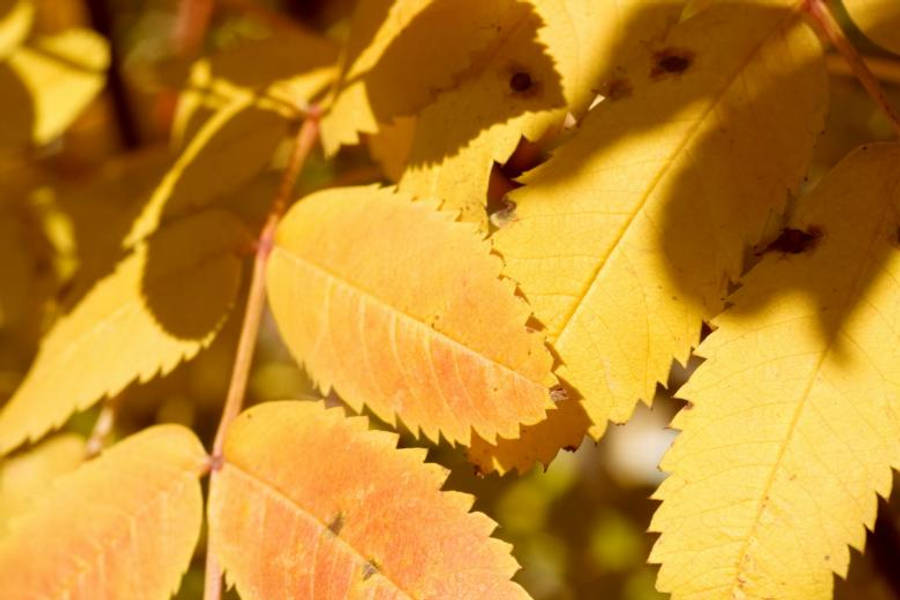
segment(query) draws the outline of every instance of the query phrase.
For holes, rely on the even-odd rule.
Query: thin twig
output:
[[[900,116],[888,100],[879,82],[855,48],[845,35],[824,0],[805,0],[803,8],[809,16],[812,23],[825,38],[829,40],[842,56],[856,77],[876,104],[886,115],[896,133],[900,136]]]
[[[211,461],[210,494],[217,484],[217,474],[223,463],[223,446],[228,427],[241,411],[261,320],[266,301],[265,288],[265,268],[274,243],[274,235],[279,221],[289,203],[299,174],[319,136],[319,110],[312,110],[298,132],[290,160],[283,175],[280,188],[270,210],[265,224],[257,241],[253,272],[240,336],[230,383],[225,403],[214,442]],[[204,600],[217,600],[221,599],[222,575],[221,566],[212,548],[208,543],[207,548]]]
[[[107,73],[106,87],[111,97],[121,143],[125,149],[133,149],[141,144],[140,133],[135,114],[131,104],[129,92],[121,71],[122,62],[121,51],[114,32],[113,15],[107,0],[86,0],[86,4],[93,29],[99,34],[107,39],[109,45],[110,57]]]
[[[210,22],[214,6],[213,0],[180,0],[173,33],[173,39],[176,50],[182,57],[192,57],[199,53],[202,47]]]

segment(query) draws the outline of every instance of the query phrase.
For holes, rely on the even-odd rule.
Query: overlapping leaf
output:
[[[468,452],[468,458],[477,468],[479,473],[485,474],[495,472],[502,475],[515,469],[522,475],[538,464],[548,466],[561,449],[574,450],[581,444],[590,426],[590,420],[580,402],[574,398],[562,398],[553,410],[548,411],[546,419],[536,424],[522,427],[519,437],[511,439],[499,438],[495,444],[489,443],[479,437],[474,437]]]
[[[794,11],[763,5],[721,2],[675,27],[663,43],[654,45],[626,66],[609,90],[609,97],[586,116],[577,135],[546,163],[525,177],[526,186],[510,195],[518,206],[510,224],[494,235],[495,246],[504,257],[507,274],[518,282],[548,332],[563,364],[558,373],[582,394],[595,437],[603,433],[607,419],[621,422],[629,417],[638,398],[651,400],[657,382],[665,380],[673,357],[683,363],[699,337],[701,321],[719,312],[727,281],[739,275],[744,249],[755,242],[782,209],[789,191],[798,188],[824,117],[826,80],[819,42]]]
[[[650,529],[662,532],[650,560],[662,563],[657,587],[677,598],[831,598],[833,571],[845,576],[850,559],[847,544],[861,550],[876,516],[876,493],[886,497],[891,488],[892,470],[900,465],[900,258],[897,235],[900,215],[900,145],[886,144],[857,150],[822,180],[816,190],[800,202],[786,235],[744,279],[742,288],[731,298],[735,305],[715,320],[718,328],[697,350],[706,359],[679,394],[692,403],[672,423],[682,431],[661,464],[671,474],[655,495],[662,501]]]
[[[42,600],[46,598],[68,598],[72,600],[94,600],[98,598],[126,598],[138,600],[163,600],[171,597],[188,565],[199,536],[202,519],[202,497],[198,477],[205,468],[207,457],[200,443],[190,431],[179,426],[156,426],[117,444],[98,458],[57,479],[38,507],[13,523],[11,532],[0,544],[0,577],[5,597],[23,600]]]
[[[0,464],[0,539],[6,534],[7,526],[11,519],[27,511],[47,490],[57,477],[72,471],[82,463],[85,457],[85,443],[83,438],[74,434],[60,434],[49,439],[25,453],[3,460]]]
[[[866,36],[879,45],[895,53],[900,54],[900,4],[894,0],[843,0],[843,3],[852,19],[859,27]]]
[[[35,439],[65,421],[74,411],[86,408],[105,396],[113,396],[135,379],[145,381],[159,373],[166,373],[210,343],[224,320],[237,292],[242,264],[238,253],[249,243],[243,225],[226,213],[212,210],[176,223],[140,245],[120,263],[114,273],[99,281],[70,314],[62,318],[46,336],[32,368],[14,395],[0,412],[0,452],[7,452],[27,439]]]
[[[13,146],[31,143],[44,144],[56,137],[66,128],[103,87],[109,58],[108,47],[102,38],[87,30],[74,29],[55,36],[41,37],[15,50],[0,67],[0,86],[5,91],[0,97],[0,110],[4,116],[0,130],[0,143]]]
[[[195,211],[230,193],[262,172],[271,161],[273,153],[287,132],[287,123],[279,114],[257,106],[251,93],[242,93],[228,103],[205,122],[163,178],[135,221],[125,240],[125,246],[132,246],[157,229],[167,218]]]
[[[375,133],[380,123],[387,123],[396,116],[412,114],[433,99],[439,91],[449,89],[470,65],[474,54],[489,51],[499,38],[509,35],[521,13],[522,4],[513,0],[483,2],[476,0],[415,0],[399,3],[388,0],[364,0],[358,4],[341,60],[341,75],[328,103],[328,112],[322,120],[322,141],[327,153],[332,155],[341,145],[358,143],[358,132]]]
[[[506,544],[489,537],[496,524],[481,513],[470,513],[472,497],[458,492],[440,491],[447,472],[437,465],[423,463],[424,449],[396,450],[396,435],[368,430],[365,417],[346,418],[340,409],[327,410],[319,403],[295,402],[264,403],[245,412],[231,425],[224,449],[225,462],[214,483],[209,505],[210,540],[230,579],[244,600],[376,598],[528,598],[523,589],[508,580],[518,568]]]
[[[555,382],[550,372],[552,360],[541,335],[525,328],[530,309],[514,295],[512,282],[499,279],[500,262],[470,224],[457,223],[429,202],[413,202],[405,195],[374,187],[338,188],[313,194],[294,206],[281,223],[266,274],[270,303],[281,333],[297,360],[305,365],[324,393],[333,388],[357,411],[368,405],[379,417],[393,423],[398,415],[415,433],[420,428],[429,439],[436,440],[440,431],[448,440],[469,444],[471,430],[492,443],[498,434],[510,438],[518,437],[520,425],[537,423],[552,405],[548,388]]]
[[[461,211],[463,219],[475,222],[487,229],[485,206],[489,177],[494,162],[505,163],[523,136],[532,141],[561,128],[567,113],[582,114],[597,94],[600,76],[612,70],[613,59],[623,59],[619,36],[627,35],[636,47],[654,40],[677,18],[680,3],[633,0],[622,2],[597,2],[593,0],[549,0],[541,2],[516,2],[518,12],[508,11],[506,18],[515,22],[498,37],[491,52],[481,54],[473,69],[459,85],[445,93],[420,113],[407,170],[399,185],[401,189],[416,196],[441,198],[447,207]]]
[[[180,146],[185,145],[213,113],[237,100],[249,98],[257,108],[279,112],[288,117],[296,117],[299,110],[306,109],[313,98],[325,90],[336,77],[336,64],[338,50],[334,42],[298,28],[280,28],[264,39],[242,41],[199,61],[192,66],[186,87],[180,96],[173,124],[173,137]]]
[[[35,8],[33,0],[0,0],[0,60],[4,59],[20,45],[30,30],[34,18]]]

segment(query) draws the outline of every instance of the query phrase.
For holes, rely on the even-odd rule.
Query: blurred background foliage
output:
[[[116,263],[121,254],[121,242],[142,203],[171,164],[179,148],[178,103],[180,90],[188,84],[192,64],[199,56],[237,56],[281,33],[306,29],[338,42],[346,32],[354,0],[37,0],[30,40],[79,28],[93,29],[108,41],[110,62],[102,89],[65,131],[27,144],[7,143],[8,135],[0,135],[0,402],[10,396],[28,369],[42,333]],[[649,496],[663,477],[655,465],[676,434],[665,427],[680,405],[662,385],[651,409],[642,404],[629,424],[611,428],[601,444],[585,443],[575,452],[561,452],[549,469],[522,475],[480,477],[459,451],[444,445],[432,449],[429,457],[452,470],[446,487],[476,494],[476,507],[500,522],[497,535],[513,544],[522,569],[516,577],[536,599],[601,598],[648,600],[662,596],[654,591],[655,567],[644,564],[654,538],[646,532],[655,503]],[[64,429],[88,438],[102,412],[115,416],[107,443],[154,423],[175,422],[194,428],[207,442],[212,438],[227,387],[241,313],[238,308],[210,348],[164,377],[131,386],[104,405],[74,416]],[[890,127],[836,57],[831,56],[831,113],[817,150],[810,185],[850,149],[863,142],[890,138]],[[866,556],[854,552],[848,580],[837,582],[837,598],[900,598],[900,502],[882,503],[875,533],[869,535]],[[317,398],[316,391],[281,343],[272,320],[265,320],[250,381],[248,404],[286,398]],[[386,139],[374,136],[368,149],[344,149],[334,162],[315,156],[302,175],[298,194],[326,185],[386,180],[396,176],[397,164],[378,165]],[[18,511],[27,501],[27,490],[38,488],[42,465],[14,456],[0,465],[0,513]],[[266,210],[285,152],[277,150],[268,171],[238,198],[223,200],[253,223]],[[37,115],[37,99],[14,94],[8,85],[0,82],[0,130],[9,131]],[[858,38],[896,105],[900,106],[900,59],[886,54]],[[177,597],[186,600],[202,596],[202,543]],[[667,389],[676,390],[697,364],[674,365]],[[71,457],[73,437],[54,440],[54,452]],[[250,79],[259,62],[236,63]],[[15,2],[1,0],[0,19],[15,8]],[[69,458],[59,458],[59,469],[71,468]],[[405,433],[401,445],[420,443]],[[403,120],[394,141],[403,139]]]

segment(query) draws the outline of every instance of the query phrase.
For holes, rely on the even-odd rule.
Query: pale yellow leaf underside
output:
[[[659,49],[648,49],[624,69],[619,98],[604,101],[587,115],[578,134],[547,162],[524,178],[525,186],[511,195],[517,206],[512,222],[494,236],[495,246],[505,259],[505,273],[519,283],[537,316],[548,328],[550,339],[563,364],[557,373],[582,393],[595,438],[603,433],[608,419],[621,423],[629,417],[638,399],[651,400],[657,382],[665,380],[673,358],[683,363],[699,337],[701,321],[719,312],[727,281],[739,275],[744,249],[755,242],[782,209],[790,190],[796,189],[806,169],[825,114],[826,80],[819,42],[794,12],[759,5],[717,5],[676,26]]]
[[[239,254],[248,243],[246,230],[235,218],[224,212],[210,211],[175,223],[140,245],[116,267],[115,272],[100,280],[69,314],[61,318],[42,341],[41,349],[24,381],[0,412],[0,452],[5,453],[28,439],[33,440],[65,421],[74,411],[85,409],[103,397],[115,395],[133,380],[145,381],[160,373],[168,373],[182,360],[190,358],[213,340],[237,293],[242,265]]]
[[[268,297],[281,333],[297,360],[305,365],[324,393],[333,388],[357,411],[368,405],[379,417],[394,424],[397,416],[416,433],[420,428],[429,439],[437,441],[439,432],[451,441],[468,444],[472,429],[490,442],[498,435],[517,438],[520,425],[537,423],[552,405],[548,389],[555,381],[550,373],[552,360],[541,335],[525,328],[530,309],[514,295],[512,281],[499,279],[500,262],[470,224],[454,222],[451,215],[437,211],[434,202],[412,202],[407,195],[371,186],[333,189],[311,195],[294,206],[281,223],[267,271]]]
[[[846,576],[850,559],[847,544],[862,551],[866,527],[872,528],[876,517],[876,493],[885,497],[891,492],[892,468],[900,467],[900,256],[897,233],[900,222],[900,145],[884,144],[855,151],[820,182],[815,191],[800,201],[789,227],[821,235],[809,249],[798,254],[769,253],[743,280],[743,287],[731,298],[735,305],[715,320],[717,328],[697,351],[706,359],[679,394],[693,404],[678,415],[672,425],[682,431],[660,466],[671,474],[654,496],[662,501],[650,528],[661,533],[650,560],[663,563],[657,586],[677,598],[831,598],[833,572]]]
[[[854,22],[867,37],[884,48],[900,55],[900,3],[895,0],[843,0],[844,5],[851,18]]]
[[[12,531],[0,544],[0,577],[4,597],[19,600],[41,600],[63,598],[70,600],[95,600],[101,598],[140,600],[161,600],[169,597],[177,590],[181,576],[187,568],[199,536],[202,519],[202,497],[198,477],[205,468],[207,456],[193,432],[179,426],[165,425],[148,429],[117,444],[97,458],[58,478],[34,509],[12,523]]]
[[[507,19],[513,22],[492,52],[481,55],[477,67],[455,88],[443,94],[420,114],[406,173],[400,183],[400,188],[416,196],[441,198],[446,208],[461,211],[462,219],[478,223],[486,232],[488,219],[484,208],[492,164],[506,162],[523,136],[534,141],[561,128],[567,113],[582,114],[597,94],[601,76],[613,70],[614,60],[622,60],[626,54],[620,46],[625,35],[640,47],[659,37],[677,19],[680,3],[654,0],[627,0],[616,2],[589,0],[548,0],[518,3],[524,10],[508,11]],[[527,91],[512,90],[512,78],[517,74],[528,74],[531,83]]]

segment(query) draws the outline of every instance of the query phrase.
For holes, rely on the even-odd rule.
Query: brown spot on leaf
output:
[[[571,445],[567,445],[563,447],[563,451],[564,450],[568,452],[574,452],[578,450],[578,446]]]
[[[510,77],[509,84],[511,90],[518,93],[522,93],[526,92],[532,88],[533,82],[530,74],[524,71],[517,71]]]
[[[779,252],[787,254],[799,254],[813,250],[818,241],[822,237],[822,232],[820,228],[815,226],[811,226],[804,230],[789,228],[785,228],[778,237],[765,248],[762,252],[756,254],[763,254],[769,252]]]
[[[694,53],[688,50],[672,48],[668,48],[654,54],[654,58],[655,64],[651,71],[651,77],[658,78],[667,74],[680,74],[686,71],[692,65],[694,58]]]
[[[339,511],[329,524],[328,528],[333,534],[338,536],[343,527],[344,522],[342,513]]]
[[[632,94],[633,88],[631,82],[626,78],[618,78],[612,80],[605,85],[601,93],[606,99],[613,101],[621,99],[629,96]]]

